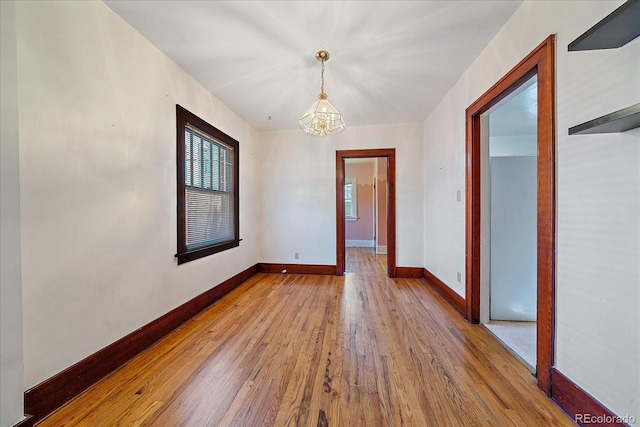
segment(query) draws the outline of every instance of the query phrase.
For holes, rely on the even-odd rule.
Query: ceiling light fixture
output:
[[[308,134],[318,136],[334,134],[338,133],[344,130],[346,126],[341,114],[331,103],[324,92],[324,64],[329,58],[329,52],[320,49],[315,55],[316,59],[321,62],[321,92],[318,99],[306,112],[299,120],[299,125],[304,132]]]

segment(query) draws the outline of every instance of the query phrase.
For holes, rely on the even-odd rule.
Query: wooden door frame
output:
[[[549,395],[551,391],[551,370],[554,360],[555,310],[555,75],[554,52],[555,36],[552,34],[469,107],[466,111],[466,264],[466,318],[472,323],[478,323],[480,319],[481,211],[481,147],[480,116],[534,75],[538,76],[538,129],[537,142],[538,146],[537,193],[537,365],[536,370],[539,388]]]
[[[343,276],[346,266],[346,248],[344,204],[345,164],[344,160],[351,158],[387,158],[387,277],[396,277],[396,199],[395,148],[384,149],[336,150],[336,244],[337,248],[336,263],[336,275]]]

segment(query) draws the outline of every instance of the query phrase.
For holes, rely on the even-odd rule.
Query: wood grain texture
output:
[[[552,34],[539,48],[540,56],[538,63],[538,197],[537,227],[538,231],[537,244],[538,255],[537,276],[538,280],[537,297],[537,374],[539,387],[549,395],[551,388],[551,368],[554,363],[555,321],[556,233],[556,181],[555,177],[556,169],[555,158],[556,152],[555,135],[555,38]]]
[[[344,166],[344,160],[351,158],[374,158],[378,157],[387,159],[387,269],[386,267],[387,276],[392,278],[397,276],[396,267],[396,171],[395,148],[389,148],[387,149],[369,149],[347,150],[336,151],[336,245],[337,249],[336,260],[336,275],[340,276],[344,274],[346,259],[345,253],[346,249],[345,239],[344,186],[345,177]]]
[[[537,75],[538,87],[538,158],[537,231],[537,331],[536,372],[539,387],[549,395],[551,388],[551,368],[553,364],[555,320],[555,140],[555,36],[551,35],[537,47],[471,105],[466,109],[466,243],[466,318],[473,323],[478,323],[480,315],[481,216],[481,160],[480,115],[486,112],[532,77]]]
[[[481,241],[480,231],[481,227],[481,151],[480,147],[481,127],[480,115],[467,108],[466,117],[466,190],[465,235],[466,261],[465,288],[466,318],[473,324],[479,323],[480,314]]]
[[[396,266],[396,278],[422,278],[423,274],[423,269],[419,267],[402,267]]]
[[[616,416],[609,410],[587,393],[557,370],[554,367],[551,372],[552,392],[552,399],[579,424],[593,426],[616,426],[625,425],[625,422],[614,422]],[[585,421],[587,416],[591,418],[597,418],[602,417],[602,422],[580,422]]]
[[[265,263],[259,263],[258,265],[260,273],[282,273],[283,270],[290,274],[306,274],[329,275],[335,275],[336,269],[336,265],[322,265],[300,264],[287,264]]]
[[[465,299],[458,294],[434,275],[428,269],[423,269],[423,279],[435,289],[444,299],[448,303],[454,307],[461,315],[465,316],[466,303]]]
[[[388,279],[378,258],[371,249],[353,248],[346,252],[347,275],[339,276],[260,274],[251,277],[245,284],[224,297],[45,420],[40,426],[112,426],[116,425],[171,426],[555,426],[572,426],[567,417],[539,390],[528,369],[479,326],[468,323],[420,279]]]
[[[36,422],[64,404],[116,369],[124,364],[210,305],[240,285],[252,276],[258,273],[258,265],[249,268],[183,304],[170,312],[113,343],[30,389],[25,392],[25,413],[33,415],[32,421]]]

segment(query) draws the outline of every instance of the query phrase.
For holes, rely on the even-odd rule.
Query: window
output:
[[[238,142],[177,104],[176,108],[177,128],[177,258],[180,264],[232,248],[239,246],[239,199],[238,195],[239,169],[239,146]]]
[[[355,178],[346,178],[345,181],[344,197],[345,199],[345,218],[354,220],[357,219],[357,202],[356,192],[357,186]]]

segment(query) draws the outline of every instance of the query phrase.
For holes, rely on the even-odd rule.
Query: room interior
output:
[[[486,297],[490,302],[485,305],[487,312],[481,314],[481,323],[528,365],[532,372],[536,373],[536,326],[537,258],[536,243],[537,237],[536,204],[537,182],[537,77],[535,75],[486,113],[488,122],[486,164],[490,170],[486,173],[485,190],[490,200],[488,212],[489,219],[489,230],[487,234],[489,248],[487,265],[490,270]]]
[[[353,210],[345,215],[345,243],[347,247],[368,247],[373,248],[376,254],[387,254],[387,230],[386,225],[387,213],[387,160],[383,158],[352,158],[345,160],[345,206],[353,205]]]
[[[55,408],[66,401],[59,388],[41,403],[32,396],[46,396],[46,388],[80,365],[85,388],[93,379],[87,364],[108,348],[201,297],[218,298],[262,272],[315,273],[324,280],[337,280],[336,159],[337,151],[394,150],[394,269],[399,280],[412,278],[450,304],[452,314],[466,319],[467,248],[465,231],[467,199],[466,110],[550,36],[554,44],[553,101],[554,156],[553,295],[553,348],[549,390],[540,390],[580,425],[587,413],[619,418],[629,426],[640,416],[640,135],[637,124],[640,95],[640,38],[636,38],[638,0],[623,1],[335,2],[195,2],[109,1],[1,1],[1,11],[1,281],[1,426],[30,425],[39,420],[27,417],[35,402]],[[181,105],[239,142],[239,245],[234,248],[179,265],[176,260],[176,105]],[[304,134],[297,122],[322,91],[343,116],[346,129],[323,137]],[[633,37],[615,48],[584,46],[600,27],[608,34],[629,27]],[[323,74],[315,53],[323,48],[330,52]],[[607,18],[617,30],[607,29]]]

